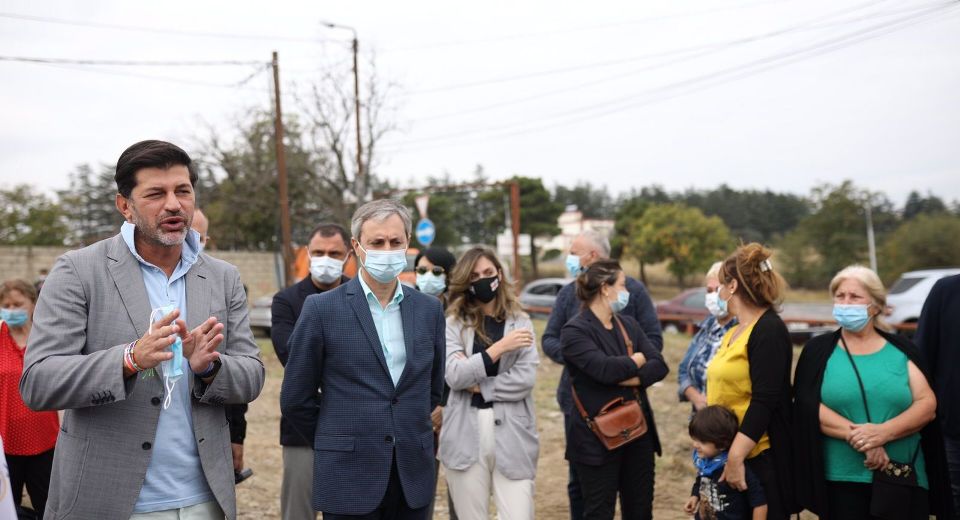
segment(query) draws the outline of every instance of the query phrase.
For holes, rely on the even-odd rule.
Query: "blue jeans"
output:
[[[954,512],[960,513],[960,438],[955,438],[944,435],[944,441],[945,451],[951,483],[951,489],[954,507]]]

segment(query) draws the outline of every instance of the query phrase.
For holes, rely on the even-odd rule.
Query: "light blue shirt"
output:
[[[215,500],[202,469],[193,427],[189,384],[193,374],[185,358],[182,365],[184,374],[175,384],[169,408],[161,410],[155,439],[152,444],[152,453],[141,491],[134,508],[135,514],[181,508]],[[172,275],[168,278],[163,270],[143,259],[136,251],[134,240],[134,224],[124,223],[121,228],[121,234],[130,251],[139,262],[151,309],[173,304],[179,309],[181,318],[186,322],[187,311],[185,275],[196,261],[200,252],[199,234],[191,229],[183,243],[181,258]],[[136,316],[147,324],[150,316]],[[162,377],[159,364],[154,377]],[[146,372],[136,377],[148,377]],[[199,325],[187,323],[188,328]]]
[[[395,293],[385,309],[360,273],[358,278],[365,294],[371,314],[391,377],[396,387],[402,374],[406,363],[406,352],[400,304],[403,299],[403,290],[398,280]]]

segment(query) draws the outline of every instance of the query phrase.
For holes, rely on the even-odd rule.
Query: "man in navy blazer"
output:
[[[412,223],[408,210],[396,200],[375,200],[360,207],[353,216],[351,245],[362,266],[357,277],[337,289],[308,297],[289,342],[289,353],[281,394],[281,411],[298,433],[313,442],[314,452],[313,507],[328,519],[379,519],[426,520],[434,488],[434,446],[431,412],[442,399],[445,344],[445,322],[440,301],[400,284],[396,277],[404,270]]]

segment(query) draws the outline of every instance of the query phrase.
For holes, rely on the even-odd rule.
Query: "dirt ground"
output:
[[[245,448],[245,464],[254,470],[254,476],[237,487],[239,519],[279,519],[279,500],[282,462],[278,428],[279,414],[279,393],[282,377],[282,368],[273,353],[269,340],[259,339],[268,375],[262,395],[251,405],[247,416],[248,430]],[[693,475],[686,425],[689,409],[688,405],[678,403],[676,395],[676,370],[688,344],[690,337],[680,334],[666,334],[664,354],[671,371],[666,380],[648,390],[663,447],[663,456],[657,459],[654,518],[658,520],[687,519],[681,507],[688,495]],[[566,493],[567,464],[563,457],[564,443],[562,416],[555,399],[555,391],[561,371],[559,366],[542,355],[535,392],[541,447],[536,484],[536,519],[561,520],[569,517]],[[441,479],[435,511],[435,520],[446,520],[448,516],[445,487],[441,472]],[[535,323],[540,331],[545,323],[539,320]]]

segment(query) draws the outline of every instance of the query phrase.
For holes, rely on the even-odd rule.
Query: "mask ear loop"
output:
[[[172,401],[172,392],[177,381],[171,381],[168,374],[164,373],[164,386],[166,390],[166,395],[163,404],[163,408],[164,410],[168,409]],[[148,329],[148,333],[152,333],[152,326],[154,322],[154,316],[159,310],[162,318],[162,309],[158,308],[152,310],[149,318]]]

